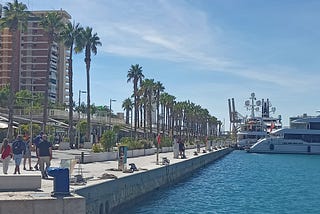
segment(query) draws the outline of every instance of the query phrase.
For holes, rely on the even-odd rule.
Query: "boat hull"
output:
[[[281,154],[320,154],[320,142],[315,143],[311,143],[305,142],[301,140],[294,140],[278,139],[274,139],[270,138],[272,139],[265,139],[260,141],[255,144],[248,150],[247,151],[251,153],[262,153]]]

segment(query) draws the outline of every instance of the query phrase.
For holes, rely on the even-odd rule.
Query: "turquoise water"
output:
[[[127,213],[185,213],[262,213],[320,213],[320,156],[314,155],[252,154],[241,151],[235,151],[219,160],[195,172],[189,177],[170,187],[155,191],[149,196],[141,202],[130,208]]]

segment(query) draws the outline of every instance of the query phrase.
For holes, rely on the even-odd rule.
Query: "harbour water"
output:
[[[120,213],[185,213],[277,213],[320,213],[320,155],[266,154],[254,154],[243,151],[235,151],[221,159],[195,172],[189,177],[176,184],[160,190],[154,191],[140,202]]]

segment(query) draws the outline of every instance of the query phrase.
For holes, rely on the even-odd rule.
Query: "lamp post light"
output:
[[[78,133],[78,142],[76,147],[78,150],[80,143],[80,136],[81,138],[80,129],[80,112],[81,98],[81,94],[84,94],[88,92],[80,90],[79,91],[78,109],[78,130],[79,128]]]
[[[110,99],[110,111],[109,122],[109,126],[111,130],[111,120],[112,112],[112,108],[111,105],[112,107],[112,102],[113,102],[117,101],[113,99]]]

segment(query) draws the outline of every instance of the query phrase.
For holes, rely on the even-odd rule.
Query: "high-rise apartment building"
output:
[[[29,90],[35,93],[39,92],[44,94],[46,86],[46,78],[48,58],[48,38],[44,30],[40,25],[41,17],[51,11],[31,11],[32,15],[29,18],[26,30],[20,33],[19,43],[17,52],[13,53],[12,45],[12,36],[7,28],[1,32],[0,39],[0,87],[10,84],[11,60],[13,54],[17,54],[19,57],[18,63],[15,67],[16,72],[14,72],[14,91],[25,90]],[[56,103],[64,103],[68,104],[68,94],[69,90],[68,83],[68,60],[69,54],[63,43],[55,41],[51,46],[51,54],[49,81],[49,101]],[[62,14],[63,22],[68,23],[72,17],[67,12],[63,10],[56,11]]]

